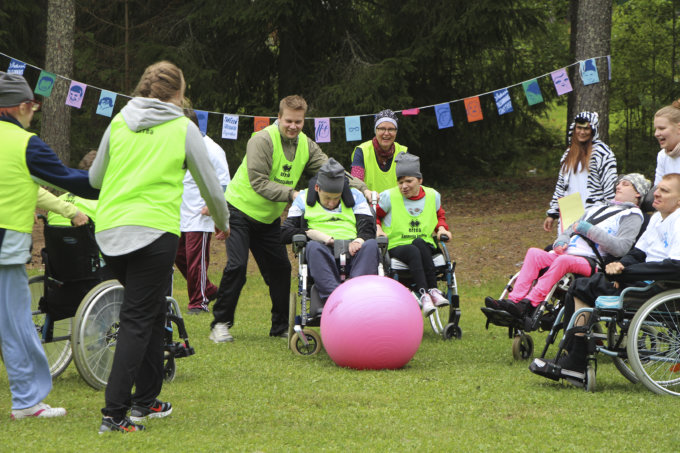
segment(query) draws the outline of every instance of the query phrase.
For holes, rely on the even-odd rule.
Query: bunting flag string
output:
[[[538,81],[550,75],[557,96],[561,96],[574,90],[567,72],[568,68],[578,65],[578,72],[581,82],[585,86],[601,82],[596,63],[600,59],[606,59],[608,71],[606,77],[611,81],[611,55],[606,55],[578,61],[560,69],[505,87],[484,93],[424,106],[406,108],[393,111],[404,116],[417,116],[423,110],[433,108],[438,128],[443,129],[454,127],[451,104],[463,102],[468,122],[484,121],[480,98],[493,94],[498,116],[514,112],[510,93],[511,89],[521,86],[528,105],[530,106],[545,102]],[[10,60],[7,69],[8,73],[23,74],[28,67],[40,71],[34,91],[38,95],[50,98],[57,77],[70,83],[69,90],[64,103],[74,108],[81,108],[86,91],[97,90],[100,94],[95,114],[112,117],[116,100],[120,97],[131,99],[129,96],[77,81],[26,63],[0,52],[0,55]],[[195,110],[201,132],[206,134],[209,115],[220,115],[222,124],[222,139],[237,140],[240,118],[252,118],[253,131],[256,132],[268,126],[273,118],[246,114],[234,114],[199,110]],[[314,132],[315,140],[320,143],[329,143],[331,139],[331,120],[344,120],[346,141],[362,141],[361,118],[374,116],[374,114],[305,118],[314,121]]]

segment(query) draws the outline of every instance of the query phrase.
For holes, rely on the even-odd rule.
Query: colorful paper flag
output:
[[[478,121],[483,119],[480,101],[478,96],[475,96],[464,99],[464,102],[467,114],[468,122],[473,122]]]
[[[330,118],[315,118],[315,141],[318,143],[327,143],[331,142],[330,127]]]
[[[454,125],[452,118],[451,111],[449,102],[444,104],[434,105],[435,114],[437,119],[438,127],[440,129],[453,127]]]
[[[8,67],[7,73],[12,74],[16,74],[23,75],[24,72],[27,64],[18,60],[12,59],[11,60]]]
[[[199,129],[203,135],[207,135],[208,111],[194,110],[195,115],[196,114],[198,122],[199,128]]]
[[[71,81],[69,91],[66,99],[65,104],[76,108],[81,108],[82,103],[86,89],[87,89],[87,85],[75,81]]]
[[[525,94],[529,105],[534,105],[543,102],[543,98],[536,78],[522,83]]]
[[[96,114],[104,116],[111,117],[115,103],[117,95],[116,93],[104,90],[102,90],[98,103]]]
[[[497,106],[498,114],[501,115],[513,112],[512,101],[509,92],[507,88],[503,88],[494,92],[494,98]]]
[[[570,82],[568,75],[565,68],[563,68],[550,73],[558,96],[571,92],[573,89]]]
[[[413,109],[408,109],[402,110],[402,115],[407,116],[419,115],[420,110],[419,108],[411,108]]]
[[[346,141],[358,141],[362,139],[361,131],[360,116],[353,116],[351,117],[346,117],[345,119]]]
[[[42,70],[38,79],[38,81],[34,92],[39,95],[46,97],[50,97],[55,81],[55,74]]]
[[[229,139],[236,140],[238,133],[238,125],[239,119],[237,115],[233,115],[223,114],[222,139]]]
[[[596,83],[599,83],[599,78],[598,71],[596,65],[595,59],[588,59],[590,60],[580,61],[580,74],[584,85],[588,85]]]
[[[258,132],[266,127],[270,124],[270,118],[268,117],[256,117],[258,116],[254,117],[254,132]]]

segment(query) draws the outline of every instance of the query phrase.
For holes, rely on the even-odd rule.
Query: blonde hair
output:
[[[680,123],[680,99],[673,101],[673,103],[660,109],[655,113],[655,117],[663,117],[669,120],[674,123]]]
[[[170,62],[166,61],[161,61],[148,66],[145,70],[139,81],[137,86],[133,92],[133,96],[152,98],[156,98],[165,102],[169,102],[180,92],[185,88],[185,84],[182,71],[177,66]]]
[[[282,115],[284,108],[291,110],[301,111],[306,112],[308,107],[306,102],[301,96],[297,95],[291,95],[284,98],[280,101],[279,110],[279,115]]]

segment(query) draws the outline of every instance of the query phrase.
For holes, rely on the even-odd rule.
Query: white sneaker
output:
[[[442,292],[438,289],[437,288],[433,288],[428,291],[428,292],[432,300],[432,301],[436,307],[440,307],[449,305],[449,303],[448,299],[444,297]]]
[[[422,306],[422,311],[424,316],[428,317],[434,313],[436,309],[432,302],[432,300],[429,294],[425,293],[423,293],[420,298],[420,303]]]
[[[13,420],[31,417],[47,418],[58,417],[66,415],[66,410],[63,408],[54,408],[42,402],[31,407],[24,409],[16,410],[12,410],[11,417]]]
[[[216,323],[212,329],[210,334],[209,339],[216,343],[233,342],[234,340],[233,336],[229,332],[227,323]]]

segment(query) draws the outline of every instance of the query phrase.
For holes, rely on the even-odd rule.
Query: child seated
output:
[[[379,223],[377,227],[377,236],[388,236],[388,250],[391,256],[407,264],[415,282],[424,316],[430,316],[435,310],[435,306],[447,305],[448,301],[436,286],[436,276],[432,257],[436,250],[432,234],[436,233],[437,238],[451,237],[445,217],[445,212],[441,205],[441,196],[436,190],[422,185],[422,176],[418,157],[410,153],[401,153],[395,159],[398,185],[381,193],[376,210]]]
[[[588,208],[581,218],[558,236],[550,252],[531,247],[527,252],[521,269],[512,290],[507,299],[497,300],[487,296],[484,304],[491,309],[504,310],[519,318],[523,317],[530,308],[538,306],[544,299],[554,285],[567,273],[573,273],[588,277],[596,270],[596,253],[588,242],[580,236],[585,236],[595,244],[602,258],[623,256],[630,250],[638,235],[643,222],[643,215],[639,206],[650,187],[650,182],[641,174],[634,173],[622,176],[616,186],[614,200]],[[539,272],[547,267],[547,271],[539,278]],[[532,282],[538,278],[536,283],[532,288]]]

